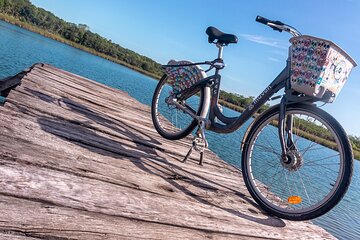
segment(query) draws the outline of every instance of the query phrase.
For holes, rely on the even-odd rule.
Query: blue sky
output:
[[[352,56],[360,64],[360,1],[348,0],[287,1],[283,0],[266,1],[214,0],[105,0],[101,1],[95,0],[30,0],[33,4],[46,9],[65,20],[70,22],[87,24],[91,30],[125,47],[147,56],[161,63],[165,63],[171,59],[196,61],[211,60],[216,57],[217,49],[212,45],[207,43],[206,28],[211,25],[216,27],[225,32],[236,34],[239,38],[239,44],[227,46],[224,52],[224,59],[227,66],[223,71],[222,89],[248,96],[256,96],[272,81],[285,65],[290,35],[273,31],[269,28],[254,21],[257,15],[261,15],[271,19],[279,20],[295,27],[304,34],[311,35],[331,40],[336,43]],[[360,113],[358,105],[360,101],[360,66],[353,69],[349,79],[336,101],[323,107],[327,111],[331,113],[344,127],[349,134],[360,136],[360,127],[356,119],[360,119]]]

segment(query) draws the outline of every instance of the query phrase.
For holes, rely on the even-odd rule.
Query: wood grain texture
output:
[[[152,125],[149,106],[143,105],[123,92],[45,64],[37,64],[21,78],[21,85],[11,91],[4,106],[0,108],[0,239],[30,240],[35,239],[193,239],[293,239],[334,239],[331,235],[321,228],[309,222],[294,222],[278,219],[263,212],[251,198],[243,182],[241,172],[227,164],[211,151],[207,151],[204,167],[197,164],[198,157],[195,153],[185,164],[181,162],[191,144],[191,136],[175,142],[163,139],[157,134]]]

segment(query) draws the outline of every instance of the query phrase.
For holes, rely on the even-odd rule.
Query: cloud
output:
[[[275,62],[281,62],[279,59],[271,57],[268,57],[268,60]]]
[[[282,49],[287,49],[289,45],[289,43],[285,41],[277,39],[265,37],[263,36],[247,34],[240,34],[240,37],[248,41],[254,42],[260,44],[269,46]]]

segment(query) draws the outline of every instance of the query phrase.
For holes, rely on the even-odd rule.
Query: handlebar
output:
[[[298,30],[291,26],[287,25],[280,21],[278,21],[270,20],[266,18],[261,16],[257,16],[255,20],[258,22],[268,26],[272,28],[273,30],[281,32],[284,31],[288,32],[294,36],[298,36],[302,35]]]
[[[257,16],[256,19],[256,21],[269,26],[273,28],[275,30],[281,32],[283,31],[283,29],[277,26],[284,26],[285,24],[280,21],[276,21],[270,20],[266,18],[261,16]],[[271,25],[268,24],[271,23]]]

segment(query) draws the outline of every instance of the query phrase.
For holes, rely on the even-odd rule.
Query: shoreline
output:
[[[81,50],[82,50],[88,53],[105,59],[118,64],[145,75],[155,79],[158,80],[162,77],[161,76],[151,73],[139,68],[133,66],[127,63],[109,56],[105,54],[101,53],[98,52],[92,49],[79,44],[73,42],[61,37],[61,36],[48,32],[40,28],[25,22],[23,22],[11,16],[0,13],[0,20],[27,30],[32,32],[59,42],[75,48]]]
[[[100,53],[92,49],[65,39],[60,36],[46,31],[40,28],[25,22],[23,22],[11,16],[0,13],[0,20],[5,22],[19,27],[56,41],[86,52],[93,55],[97,56],[115,63],[152,78],[155,80],[159,80],[162,77],[157,75],[138,68],[119,60],[102,53]],[[219,98],[219,103],[224,106],[228,108],[237,112],[241,113],[246,109],[244,108],[225,101]],[[354,160],[360,160],[360,151],[355,150],[353,149]],[[315,136],[311,137],[307,136],[302,136],[311,141],[318,142],[319,137]],[[333,149],[332,144],[327,145],[324,138],[326,147]],[[255,115],[255,117],[259,115],[257,112]]]

